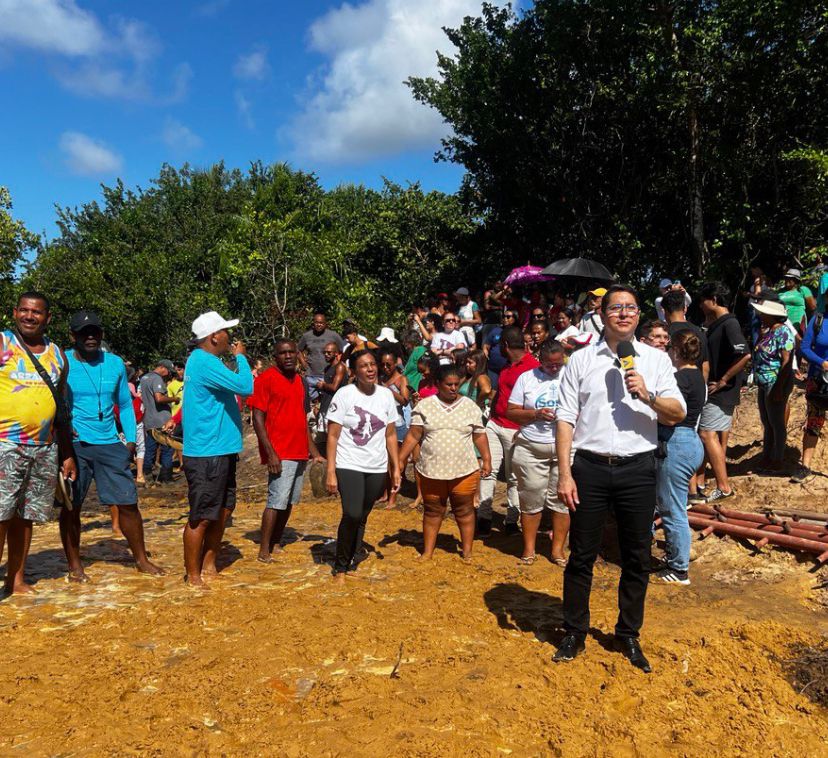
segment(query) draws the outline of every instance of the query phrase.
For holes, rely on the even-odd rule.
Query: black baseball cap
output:
[[[70,329],[73,333],[77,333],[88,327],[96,327],[102,330],[103,326],[99,316],[95,312],[89,311],[79,311],[72,316],[69,323]]]

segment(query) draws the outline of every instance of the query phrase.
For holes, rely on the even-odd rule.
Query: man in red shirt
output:
[[[491,474],[481,480],[477,527],[477,536],[485,536],[491,532],[492,507],[497,471],[503,461],[507,483],[507,510],[504,527],[506,533],[518,533],[519,504],[516,478],[512,470],[511,461],[514,437],[519,426],[506,417],[508,401],[517,378],[523,373],[539,366],[539,362],[525,350],[523,331],[518,327],[513,326],[503,329],[499,347],[510,364],[500,372],[497,392],[486,429],[492,460]]]
[[[274,367],[268,368],[255,379],[253,395],[247,400],[253,414],[253,425],[258,439],[261,462],[268,467],[268,495],[262,519],[260,548],[257,560],[264,563],[271,563],[273,550],[281,551],[281,540],[293,506],[300,499],[305,469],[309,456],[315,461],[323,460],[311,437],[307,419],[309,403],[304,382],[296,372],[297,350],[296,343],[288,339],[278,339],[275,344]]]

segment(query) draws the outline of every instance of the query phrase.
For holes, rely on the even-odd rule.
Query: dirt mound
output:
[[[828,708],[828,643],[818,648],[798,645],[791,649],[794,657],[784,662],[786,668],[790,675],[792,684],[800,694],[805,694],[814,702]]]

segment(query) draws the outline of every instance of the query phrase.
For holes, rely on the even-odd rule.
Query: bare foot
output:
[[[35,593],[36,591],[34,587],[25,582],[16,582],[12,585],[6,584],[4,586],[4,594],[8,595],[17,594],[24,594]]]
[[[335,584],[345,584],[346,578],[344,573],[337,573],[333,575],[332,580]]]
[[[204,565],[202,569],[201,576],[203,577],[214,578],[219,576],[219,572],[215,565],[208,566]]]
[[[273,563],[273,559],[271,555],[266,553],[260,553],[257,557],[257,561],[264,564],[269,564]]]
[[[385,493],[375,502],[380,503],[385,503],[389,501],[389,497],[387,493]]]
[[[166,571],[147,560],[136,564],[139,572],[155,576],[164,576]]]
[[[196,588],[206,588],[206,585],[200,575],[191,576],[189,575],[185,575],[183,580],[185,584],[191,587]]]
[[[77,583],[90,583],[91,581],[89,577],[85,573],[83,569],[71,570],[67,576],[67,581]]]
[[[431,560],[433,556],[433,552],[427,554],[424,552],[418,555],[419,559],[424,561]]]
[[[113,529],[111,534],[113,538],[122,538],[124,537],[123,532],[119,529]]]

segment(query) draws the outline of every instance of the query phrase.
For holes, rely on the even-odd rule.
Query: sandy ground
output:
[[[0,674],[0,751],[4,755],[331,755],[546,755],[575,756],[828,755],[828,714],[789,685],[782,668],[793,644],[818,644],[828,633],[824,571],[813,573],[813,560],[777,550],[756,554],[745,545],[712,537],[696,543],[690,588],[651,586],[643,641],[655,671],[647,677],[607,648],[616,613],[617,566],[610,561],[597,566],[592,605],[593,630],[586,654],[567,666],[550,663],[559,632],[562,572],[548,561],[518,567],[520,538],[495,534],[477,547],[470,566],[459,560],[455,525],[447,520],[433,563],[419,563],[420,515],[406,507],[373,512],[366,537],[372,549],[346,587],[332,585],[328,563],[339,514],[338,501],[305,499],[292,516],[285,553],[270,567],[255,562],[264,473],[248,453],[241,477],[241,501],[226,537],[223,572],[205,592],[188,589],[181,581],[181,533],[186,511],[184,483],[141,494],[149,548],[170,573],[160,580],[135,573],[124,541],[111,539],[107,516],[92,506],[84,517],[83,545],[92,585],[68,585],[56,523],[37,528],[30,564],[38,594],[0,603],[0,638],[7,653]],[[747,473],[756,454],[755,410],[748,396],[734,440],[740,509],[776,504],[827,509],[828,477],[802,488]],[[824,449],[816,462],[828,471]],[[790,429],[802,423],[795,411]]]

